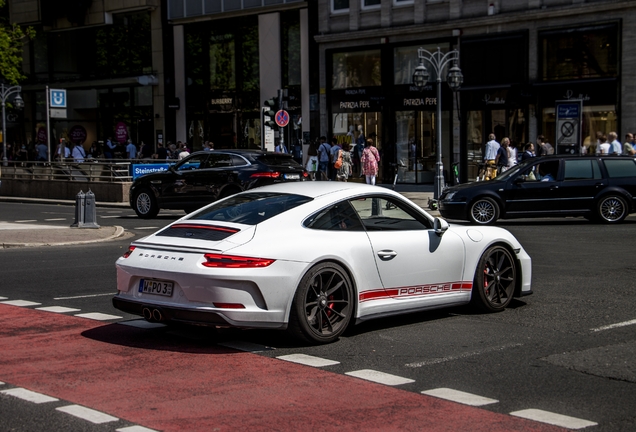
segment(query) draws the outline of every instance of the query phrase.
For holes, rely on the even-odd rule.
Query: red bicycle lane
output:
[[[152,429],[169,431],[224,430],[348,430],[507,431],[556,431],[560,428],[451,402],[318,369],[177,337],[166,332],[149,331],[119,324],[107,324],[86,319],[0,304],[0,381],[85,406]]]

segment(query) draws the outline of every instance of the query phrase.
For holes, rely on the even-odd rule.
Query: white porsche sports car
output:
[[[184,322],[203,325],[254,328],[287,329],[312,343],[327,343],[336,340],[351,323],[397,314],[471,303],[488,311],[504,310],[513,297],[531,294],[531,259],[516,238],[506,230],[495,227],[450,226],[445,220],[433,217],[398,193],[381,187],[341,182],[303,182],[272,185],[243,192],[201,208],[151,235],[132,243],[129,249],[117,262],[117,293],[112,301],[116,308],[156,322]]]

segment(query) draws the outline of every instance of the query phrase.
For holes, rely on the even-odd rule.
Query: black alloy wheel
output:
[[[469,215],[469,221],[475,224],[485,225],[494,223],[499,217],[499,206],[493,199],[486,197],[480,197],[470,206]]]
[[[159,211],[159,209],[156,198],[151,190],[144,188],[136,192],[133,199],[133,203],[134,209],[138,217],[145,219],[150,219],[156,217]]]
[[[628,211],[627,202],[623,197],[616,195],[609,195],[602,198],[601,199],[598,204],[597,211],[598,219],[603,223],[620,223],[627,217]]]
[[[471,302],[476,306],[483,310],[490,312],[495,312],[503,310],[509,304],[513,297],[516,285],[517,272],[516,271],[516,262],[510,251],[504,247],[495,245],[487,249],[479,260],[474,279]]]
[[[353,299],[354,293],[352,283],[348,275],[342,267],[335,263],[327,262],[316,265],[305,274],[295,294],[290,315],[290,331],[296,336],[310,342],[323,344],[335,341],[346,329],[350,322],[354,310]]]

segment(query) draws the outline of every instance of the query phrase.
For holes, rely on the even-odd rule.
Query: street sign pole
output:
[[[48,162],[50,165],[51,159],[51,155],[52,151],[56,151],[51,149],[50,128],[50,114],[49,109],[50,105],[49,94],[49,88],[47,84],[46,89],[46,136],[48,152]]]

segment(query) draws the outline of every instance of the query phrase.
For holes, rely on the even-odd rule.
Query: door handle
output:
[[[390,250],[382,250],[377,253],[378,257],[382,260],[384,261],[388,261],[392,259],[396,256],[397,256],[397,252]]]

